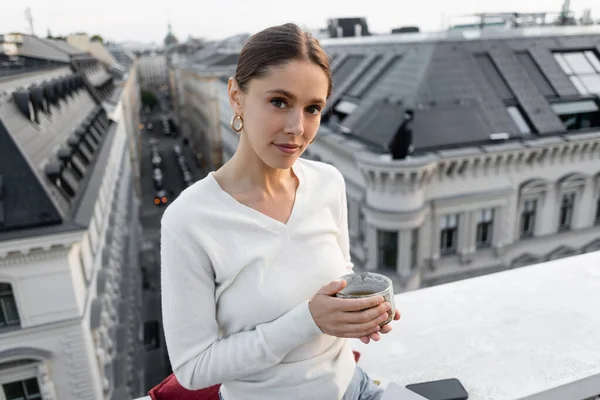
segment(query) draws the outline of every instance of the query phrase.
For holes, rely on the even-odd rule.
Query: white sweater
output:
[[[351,270],[344,177],[335,168],[327,164],[299,159],[293,168],[300,181],[294,206],[288,223],[284,224],[240,203],[221,189],[214,177],[209,175],[186,190],[166,210],[162,219],[161,244],[162,308],[165,338],[173,371],[181,385],[189,389],[199,389],[222,382],[221,392],[226,400],[341,399],[353,375],[355,363],[347,340],[323,334],[315,323],[308,307],[308,301],[321,287]]]

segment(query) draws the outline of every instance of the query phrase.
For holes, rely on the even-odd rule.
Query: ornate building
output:
[[[142,334],[140,317],[141,285],[137,254],[139,233],[138,198],[135,190],[138,173],[136,137],[139,109],[139,91],[135,70],[130,71],[125,81],[115,80],[96,59],[65,44],[24,35],[6,35],[1,38],[14,49],[13,60],[34,58],[37,64],[30,70],[23,68],[0,82],[0,398],[57,400],[64,399],[92,400],[129,399],[140,395],[144,390]],[[39,63],[46,58],[53,60],[40,72]]]
[[[330,56],[335,89],[323,114],[319,135],[304,156],[335,165],[344,175],[347,187],[352,257],[358,269],[375,270],[392,276],[398,288],[410,289],[452,281],[600,249],[600,98],[600,31],[597,26],[539,27],[499,31],[478,31],[343,38],[322,40]],[[188,135],[206,146],[207,154],[222,153],[214,159],[224,163],[235,151],[239,136],[228,127],[231,113],[227,98],[227,78],[235,72],[236,53],[206,49],[194,65],[181,69],[185,96],[182,120],[191,121]]]

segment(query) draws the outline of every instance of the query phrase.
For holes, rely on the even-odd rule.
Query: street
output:
[[[160,382],[171,372],[162,330],[162,318],[160,306],[160,222],[164,211],[168,206],[187,186],[184,182],[173,146],[178,143],[186,160],[194,182],[206,176],[207,172],[198,168],[190,148],[182,143],[176,132],[171,136],[166,136],[161,117],[166,113],[164,109],[154,111],[150,116],[142,115],[142,120],[146,128],[150,121],[154,128],[150,130],[144,128],[140,134],[142,140],[141,163],[141,180],[142,202],[140,212],[140,217],[143,230],[142,248],[140,254],[144,290],[143,301],[143,318],[146,324],[156,327],[157,331],[152,331],[146,342],[156,344],[152,347],[146,347],[146,362],[145,373],[146,391]],[[153,172],[154,168],[151,157],[152,151],[149,141],[152,137],[158,140],[158,151],[162,160],[162,167],[163,183],[168,199],[167,204],[155,205],[155,197],[156,193],[153,182]]]
[[[144,231],[144,240],[150,240],[159,239],[160,219],[165,209],[186,187],[180,172],[173,146],[177,143],[182,147],[194,180],[199,180],[206,176],[207,171],[202,171],[197,167],[190,149],[174,136],[166,136],[159,115],[153,115],[152,122],[154,126],[152,131],[144,130],[142,134],[142,158],[141,175],[142,200],[141,221]],[[159,140],[158,146],[160,155],[163,161],[164,188],[169,196],[169,202],[165,205],[158,206],[154,203],[155,193],[152,178],[153,168],[151,160],[151,150],[148,141],[152,137]]]

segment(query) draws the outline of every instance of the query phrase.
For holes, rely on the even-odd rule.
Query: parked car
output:
[[[156,167],[153,171],[153,183],[155,190],[158,190],[163,189],[164,185],[163,174],[161,169],[157,168]]]
[[[162,159],[158,153],[156,152],[155,151],[152,155],[151,161],[154,168],[161,168],[162,166]]]
[[[173,147],[173,149],[174,153],[177,157],[182,155],[182,149],[180,145],[179,144],[175,144]]]
[[[168,196],[166,190],[162,189],[157,191],[156,190],[154,202],[157,206],[165,205],[169,202]]]
[[[189,170],[185,170],[184,172],[183,170],[183,179],[186,184],[189,182],[192,182],[193,184],[194,179],[192,174]]]

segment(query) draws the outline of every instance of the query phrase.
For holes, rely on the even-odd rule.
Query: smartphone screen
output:
[[[454,379],[449,379],[413,384],[407,385],[406,388],[424,397],[429,400],[464,400],[468,399],[468,394],[459,380],[452,378]]]

